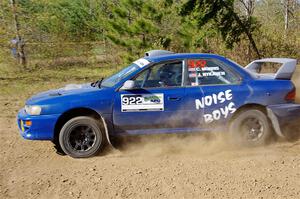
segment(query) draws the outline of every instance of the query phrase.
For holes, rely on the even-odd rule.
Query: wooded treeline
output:
[[[300,0],[294,0],[50,0],[2,0],[0,4],[0,62],[19,60],[29,67],[33,65],[66,64],[84,63],[89,64],[106,61],[115,63],[128,62],[141,56],[146,51],[152,49],[165,49],[177,52],[203,52],[220,54],[235,60],[242,64],[247,64],[250,60],[260,57],[287,57],[300,58]],[[16,51],[15,59],[11,54],[14,47]]]

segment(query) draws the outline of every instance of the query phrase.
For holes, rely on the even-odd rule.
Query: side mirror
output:
[[[135,86],[135,82],[132,80],[129,80],[125,81],[123,85],[120,89],[121,90],[129,90],[134,88]]]

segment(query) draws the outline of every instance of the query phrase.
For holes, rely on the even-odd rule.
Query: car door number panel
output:
[[[121,97],[121,111],[124,112],[129,112],[148,111],[164,111],[164,94],[160,93],[156,93],[158,94],[122,94]]]

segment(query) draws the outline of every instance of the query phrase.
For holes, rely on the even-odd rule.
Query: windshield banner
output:
[[[141,68],[142,68],[150,63],[149,61],[143,58],[141,58],[137,60],[133,62],[133,63],[137,65]]]

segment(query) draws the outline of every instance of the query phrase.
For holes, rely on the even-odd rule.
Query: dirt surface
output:
[[[20,98],[16,96],[0,96],[0,184],[0,198],[300,198],[300,141],[289,142],[281,141],[264,147],[252,148],[237,148],[227,143],[219,136],[208,139],[204,136],[188,137],[183,139],[172,137],[163,141],[155,140],[136,144],[132,143],[123,151],[111,149],[105,155],[86,159],[73,159],[67,156],[57,155],[50,142],[26,141],[22,139],[16,127],[15,116],[18,109],[23,106],[24,97]],[[300,83],[300,77],[294,80]]]

